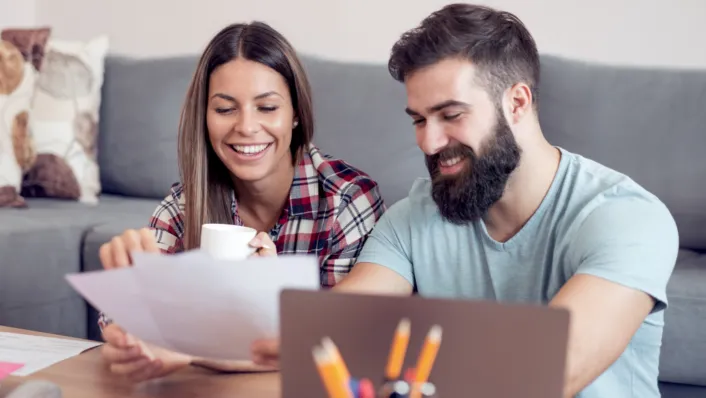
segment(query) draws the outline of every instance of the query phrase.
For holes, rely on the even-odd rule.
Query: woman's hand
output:
[[[142,381],[164,376],[189,365],[191,360],[190,356],[155,347],[151,347],[133,336],[128,334],[115,324],[110,324],[103,329],[103,337],[106,342],[101,348],[103,357],[108,364],[112,373],[124,376],[135,382]]]
[[[159,253],[160,251],[157,245],[154,232],[146,227],[138,231],[131,229],[126,230],[122,235],[113,237],[111,241],[100,246],[99,255],[102,264],[105,269],[128,267],[132,265],[131,252],[150,252]]]
[[[257,249],[255,253],[252,254],[252,256],[277,256],[277,251],[275,245],[270,238],[268,233],[264,232],[259,232],[254,239],[250,241],[249,245]]]

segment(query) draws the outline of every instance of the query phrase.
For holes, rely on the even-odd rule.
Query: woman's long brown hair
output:
[[[248,24],[233,24],[223,29],[210,41],[201,57],[188,89],[179,124],[178,159],[185,203],[184,216],[184,250],[199,248],[201,225],[205,223],[234,224],[231,212],[231,196],[233,184],[228,170],[216,155],[209,141],[206,120],[206,113],[210,75],[219,66],[239,57],[266,65],[281,74],[288,84],[294,110],[299,122],[292,134],[291,149],[293,162],[297,163],[313,137],[314,125],[310,85],[296,52],[285,38],[269,26],[261,22],[255,22]]]

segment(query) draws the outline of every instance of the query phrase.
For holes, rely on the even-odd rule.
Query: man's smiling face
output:
[[[493,204],[502,197],[508,179],[519,163],[521,152],[497,101],[492,98],[473,64],[465,59],[449,58],[417,70],[406,77],[405,82],[408,100],[407,112],[414,120],[418,145],[426,155],[426,162],[433,182],[432,195],[443,217],[452,223],[462,224],[481,218]]]

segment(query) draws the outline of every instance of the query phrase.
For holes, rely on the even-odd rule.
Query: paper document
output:
[[[319,289],[319,266],[316,256],[256,257],[241,261],[217,260],[197,250],[173,255],[138,253],[133,254],[133,267],[67,275],[68,282],[90,303],[127,331],[146,342],[201,358],[220,360],[250,360],[250,344],[257,339],[277,336],[279,332],[279,293],[283,288]]]
[[[4,332],[0,332],[0,362],[24,365],[18,369],[14,370],[11,374],[15,376],[26,376],[56,363],[77,355],[86,350],[102,344],[98,342],[75,340],[60,338],[46,337]]]

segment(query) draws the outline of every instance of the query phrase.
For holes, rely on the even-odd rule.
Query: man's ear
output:
[[[523,119],[523,117],[532,111],[534,98],[533,98],[531,89],[526,83],[517,83],[508,90],[507,97],[509,100],[509,113],[508,118],[513,124],[518,122]]]

